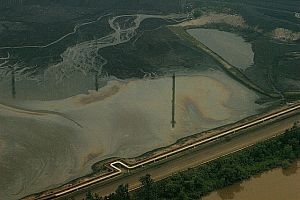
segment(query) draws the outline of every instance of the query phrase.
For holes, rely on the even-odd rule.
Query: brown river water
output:
[[[262,174],[254,177],[247,181],[241,182],[217,191],[212,193],[202,200],[300,200],[300,161],[294,163],[287,169],[276,169]]]

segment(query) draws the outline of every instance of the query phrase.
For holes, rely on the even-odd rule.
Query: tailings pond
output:
[[[251,44],[246,42],[242,37],[232,33],[217,30],[213,29],[208,29],[199,28],[195,29],[191,29],[187,30],[189,34],[209,48],[231,64],[238,68],[243,70],[253,65],[254,53],[253,53]]]
[[[255,93],[229,77],[223,71],[210,69],[195,73],[182,72],[176,79],[176,127],[171,129],[172,93],[172,78],[168,76],[144,79],[121,80],[108,76],[102,76],[102,69],[109,61],[99,54],[100,49],[126,43],[136,35],[141,23],[147,19],[171,19],[175,16],[129,15],[115,16],[107,20],[112,31],[109,35],[80,43],[67,48],[61,56],[61,62],[47,68],[41,77],[26,76],[25,71],[33,70],[26,67],[19,72],[18,87],[17,99],[13,100],[6,97],[11,95],[12,70],[20,70],[17,66],[11,69],[0,71],[0,75],[6,80],[1,83],[1,101],[11,106],[0,104],[0,199],[11,200],[18,199],[26,195],[55,187],[74,179],[91,173],[91,166],[96,162],[111,157],[134,157],[154,149],[169,145],[184,137],[207,130],[238,121],[249,116],[261,112],[265,107],[255,103],[260,97]],[[212,30],[206,36],[207,41],[210,35],[221,43],[220,55],[237,65],[245,68],[251,64],[252,56],[249,45],[237,36]],[[104,79],[99,80],[99,91],[88,91],[88,85],[93,85],[94,76],[85,76],[91,72]],[[45,49],[49,46],[58,44],[60,40],[45,46],[32,46],[29,48]],[[51,86],[60,81],[64,82],[66,78],[73,82]],[[47,82],[47,87],[40,87],[39,81]],[[233,52],[235,46],[241,47],[241,52]],[[221,54],[224,49],[229,53],[228,57]],[[37,95],[45,91],[45,96]],[[26,77],[20,78],[24,71]],[[234,45],[225,48],[226,44]],[[74,33],[79,28],[75,26]],[[85,24],[96,23],[97,21]]]
[[[178,139],[206,130],[232,123],[251,115],[259,113],[264,107],[255,103],[259,96],[227,76],[222,71],[208,70],[199,74],[178,76],[176,80],[176,129],[171,128],[171,117],[172,77],[164,77],[153,79],[129,80],[125,81],[117,80],[111,80],[102,88],[98,92],[90,91],[86,94],[76,95],[65,99],[48,101],[16,100],[13,107],[0,105],[0,196],[7,200],[16,199],[28,194],[56,186],[91,172],[91,164],[106,158],[115,156],[126,157],[134,157],[154,149],[174,143]]]

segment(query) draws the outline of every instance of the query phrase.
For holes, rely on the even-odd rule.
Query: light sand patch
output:
[[[283,41],[295,41],[300,39],[300,32],[294,32],[290,30],[282,28],[279,28],[275,29],[272,33],[273,37],[276,39]]]
[[[177,26],[188,27],[192,26],[195,27],[202,26],[208,24],[213,24],[224,23],[232,26],[237,27],[247,28],[248,26],[242,16],[236,15],[232,15],[224,13],[217,13],[211,12],[205,14],[199,18],[183,22],[178,24]]]
[[[110,83],[110,85],[103,88],[100,93],[95,91],[89,91],[89,94],[87,95],[78,96],[77,98],[73,98],[75,99],[73,100],[78,102],[78,104],[85,105],[96,102],[101,101],[107,98],[112,96],[118,92],[122,86],[123,85],[119,82],[116,84],[114,84]]]

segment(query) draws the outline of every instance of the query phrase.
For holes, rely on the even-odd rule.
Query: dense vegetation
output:
[[[102,198],[104,197],[94,196],[90,193],[87,194],[86,200],[137,200],[169,200],[183,200],[198,199],[217,189],[227,186],[239,181],[245,180],[258,173],[278,167],[287,168],[290,164],[290,163],[300,158],[300,128],[295,127],[284,134],[273,139],[259,143],[254,146],[242,151],[219,159],[199,167],[182,172],[181,172],[161,181],[154,183],[150,176],[141,177],[142,188],[131,194],[128,191],[128,185],[121,185],[116,191],[108,197]]]

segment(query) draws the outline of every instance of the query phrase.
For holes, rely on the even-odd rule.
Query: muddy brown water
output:
[[[202,200],[271,200],[300,200],[300,161],[294,163],[287,169],[276,169],[262,174],[254,177],[247,181],[241,182],[217,191],[212,193]]]

